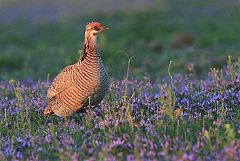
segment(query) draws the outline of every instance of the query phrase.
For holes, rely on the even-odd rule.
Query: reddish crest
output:
[[[94,28],[94,27],[97,28],[101,28],[102,26],[100,23],[96,22],[89,22],[88,24],[87,22],[86,28]],[[96,26],[97,27],[95,27],[95,26]]]

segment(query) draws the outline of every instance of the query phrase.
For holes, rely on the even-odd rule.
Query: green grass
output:
[[[39,21],[31,22],[23,18],[9,23],[0,23],[0,109],[0,119],[0,160],[24,159],[37,160],[71,160],[74,155],[80,160],[89,159],[103,160],[107,158],[111,160],[112,155],[119,160],[127,160],[128,155],[133,156],[135,160],[154,159],[171,160],[184,159],[184,155],[197,157],[193,160],[224,160],[237,158],[240,137],[239,132],[239,92],[240,52],[240,13],[238,7],[230,4],[219,5],[216,0],[201,1],[193,0],[176,1],[174,3],[159,1],[159,5],[152,9],[133,11],[117,11],[113,13],[89,13],[83,16],[68,17],[50,22]],[[98,46],[106,68],[111,78],[116,78],[112,81],[113,87],[109,91],[100,107],[100,115],[96,115],[93,109],[73,115],[68,121],[55,116],[44,117],[42,113],[47,101],[46,96],[49,75],[51,81],[63,67],[76,62],[80,55],[83,44],[85,23],[94,20],[98,21],[110,29],[99,36]],[[173,47],[172,40],[176,33],[186,33],[192,36],[193,44],[177,48]],[[122,79],[127,74],[128,60],[126,53],[130,56],[135,56],[131,60],[128,90]],[[120,138],[124,145],[114,145],[114,141]],[[189,99],[190,106],[180,102],[185,98]],[[187,88],[187,93],[182,94],[181,89]],[[146,98],[144,94],[150,94],[150,99]],[[152,79],[143,78],[143,75],[147,75]],[[182,73],[182,75],[174,77],[176,73]],[[16,156],[19,151],[24,156]],[[142,102],[135,107],[137,100]],[[184,117],[184,112],[188,113],[188,117]],[[154,106],[154,111],[151,111],[150,106]],[[160,95],[155,100],[155,94]],[[192,116],[197,111],[197,117]],[[17,80],[24,80],[19,84]],[[189,78],[184,74],[190,74]],[[210,101],[218,97],[214,102]],[[30,141],[30,145],[24,144]],[[205,101],[205,105],[200,106]],[[178,108],[174,112],[173,108]]]
[[[48,74],[53,78],[64,67],[75,62],[79,57],[78,51],[82,48],[85,23],[89,21],[95,20],[110,28],[110,30],[100,35],[99,40],[99,48],[107,70],[111,77],[118,78],[122,78],[126,72],[127,58],[119,51],[123,51],[134,57],[131,68],[131,76],[138,78],[145,73],[149,74],[153,79],[159,79],[166,74],[169,61],[173,61],[172,72],[188,73],[188,65],[194,64],[194,73],[199,76],[205,75],[210,68],[222,66],[225,61],[228,54],[232,54],[235,59],[240,53],[240,48],[239,44],[240,40],[239,31],[240,26],[239,17],[239,11],[233,6],[216,10],[212,5],[212,13],[206,13],[201,10],[207,10],[208,4],[203,3],[197,4],[193,3],[189,3],[184,12],[178,10],[181,6],[164,10],[150,10],[134,12],[107,14],[91,15],[80,17],[74,17],[52,22],[46,22],[32,23],[23,20],[19,20],[9,24],[0,24],[1,33],[0,38],[0,63],[1,79],[5,80],[14,79],[24,79],[28,77],[38,80],[41,79],[46,79]],[[193,36],[193,44],[187,47],[181,48],[172,48],[170,42],[171,35],[180,32],[186,32]],[[155,42],[159,43],[162,47],[162,50],[150,46]]]

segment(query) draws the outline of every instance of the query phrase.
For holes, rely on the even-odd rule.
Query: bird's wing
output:
[[[47,96],[48,100],[49,100],[60,93],[66,90],[72,86],[73,86],[73,78],[74,78],[76,74],[76,70],[74,69],[74,65],[70,65],[66,67],[65,67],[56,77],[52,83],[49,89],[48,90]]]

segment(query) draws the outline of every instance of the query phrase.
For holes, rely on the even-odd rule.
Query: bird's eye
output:
[[[99,29],[96,25],[95,27],[94,25],[93,30],[97,30],[98,32]]]

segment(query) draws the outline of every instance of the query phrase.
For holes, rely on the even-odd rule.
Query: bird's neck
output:
[[[80,61],[83,62],[83,61],[92,60],[90,61],[97,60],[99,57],[100,59],[100,56],[98,52],[97,45],[96,35],[91,35],[91,33],[85,32],[84,50],[83,56],[82,57]]]
[[[85,42],[83,43],[87,44],[85,43],[94,42],[92,43],[96,44],[96,39],[97,35],[93,35],[93,33],[86,31],[85,34]]]

